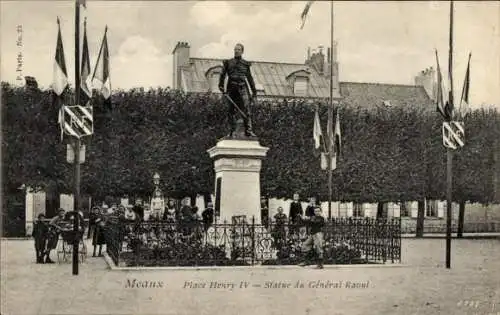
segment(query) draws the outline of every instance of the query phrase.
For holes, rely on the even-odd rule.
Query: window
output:
[[[359,203],[354,203],[353,208],[353,216],[356,217],[363,217],[365,216],[365,212],[364,209],[363,204]]]
[[[297,96],[307,96],[308,92],[308,79],[305,77],[296,77],[294,83],[294,95]]]
[[[349,213],[348,215],[348,203],[340,203],[339,209],[340,215],[340,217],[348,217]]]
[[[411,216],[411,210],[410,203],[408,202],[402,202],[400,205],[400,216],[403,217],[407,217]]]
[[[208,88],[209,92],[215,93],[219,92],[218,86],[221,70],[222,72],[222,66],[217,66],[209,68],[205,73],[205,76],[208,82]]]
[[[429,217],[438,217],[438,204],[437,200],[427,200],[426,203],[426,216]]]
[[[218,84],[219,82],[220,73],[214,71],[209,74],[209,91],[213,93],[218,92],[219,92]]]

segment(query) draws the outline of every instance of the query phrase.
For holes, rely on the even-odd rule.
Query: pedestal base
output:
[[[260,224],[260,173],[262,160],[266,155],[268,148],[261,146],[257,140],[243,140],[223,139],[217,143],[217,145],[207,151],[214,160],[216,186],[215,199],[215,207],[220,209],[220,221],[226,220],[228,223],[232,223],[232,218],[236,216],[245,216],[249,224],[254,216],[256,223]]]

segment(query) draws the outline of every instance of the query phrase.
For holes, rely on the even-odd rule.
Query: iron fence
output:
[[[108,220],[105,229],[106,247],[109,255],[117,266],[187,266],[284,265],[297,264],[305,258],[301,250],[303,241],[308,237],[308,227],[301,225],[271,223],[267,225],[256,224],[254,220],[247,222],[218,223],[206,226],[201,222],[181,222],[175,223],[163,221],[129,222],[118,220]],[[400,262],[401,256],[401,222],[399,218],[380,219],[368,218],[335,218],[327,221],[323,229],[324,237],[324,264],[350,264]]]

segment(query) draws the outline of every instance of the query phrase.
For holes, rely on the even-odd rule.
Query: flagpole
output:
[[[79,228],[80,193],[80,146],[81,148],[80,138],[74,136],[74,204],[74,214],[73,231],[75,235],[73,246],[72,269],[72,275],[78,275],[79,271],[78,260],[78,252],[79,240],[77,236]],[[80,105],[80,52],[79,42],[80,34],[80,0],[75,0],[75,105]]]
[[[452,175],[453,153],[451,148],[447,148],[447,207],[446,234],[446,268],[449,269],[451,268],[451,227],[452,205]],[[449,62],[448,66],[450,85],[449,96],[450,120],[453,120],[453,109],[454,105],[453,96],[453,77],[452,73],[453,67],[453,0],[450,3],[450,19],[449,42]]]
[[[333,0],[330,3],[331,14],[330,43],[330,80],[330,97],[328,111],[328,123],[331,124],[333,123],[333,68],[333,60],[334,50],[333,52],[334,44],[334,19]],[[328,158],[328,195],[329,193],[328,202],[328,219],[331,219],[332,185],[332,171],[333,149],[333,139],[329,139]],[[332,131],[329,137],[334,137],[333,125],[329,127]]]

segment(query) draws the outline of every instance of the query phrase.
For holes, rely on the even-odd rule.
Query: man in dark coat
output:
[[[235,45],[234,52],[234,58],[223,61],[223,69],[220,76],[219,83],[219,88],[222,93],[226,93],[228,97],[227,101],[229,105],[229,111],[228,115],[230,126],[230,132],[229,137],[232,137],[236,127],[236,114],[241,115],[243,118],[245,126],[245,136],[256,137],[252,129],[252,124],[250,116],[250,104],[256,95],[256,87],[250,70],[251,63],[243,59],[242,56],[244,50],[244,46],[239,43]],[[224,84],[226,76],[228,77],[227,87],[227,91],[224,90]],[[249,85],[252,93],[251,97],[247,86]]]
[[[42,213],[38,215],[38,220],[35,222],[32,235],[34,239],[35,243],[36,257],[36,263],[44,263],[44,258],[46,250],[49,230],[48,226],[48,222],[45,222],[45,215]]]
[[[293,200],[291,204],[290,203],[289,215],[290,223],[295,224],[297,224],[301,215],[303,215],[303,211],[302,206],[299,199],[299,195],[300,194],[296,193],[293,196]]]
[[[141,221],[145,220],[144,219],[144,209],[142,205],[142,201],[141,199],[137,199],[133,208],[133,211],[137,214]]]
[[[202,215],[204,226],[205,231],[207,231],[209,227],[213,224],[214,220],[214,214],[213,203],[211,202],[209,202],[206,209],[202,212]]]
[[[261,223],[267,228],[269,225],[269,210],[267,200],[265,197],[261,197]]]
[[[305,212],[305,216],[308,217],[313,217],[315,212],[316,204],[316,198],[314,197],[310,197],[310,203],[307,207]]]

